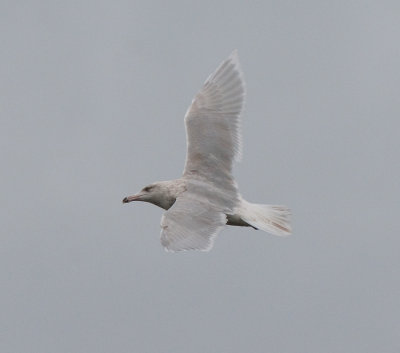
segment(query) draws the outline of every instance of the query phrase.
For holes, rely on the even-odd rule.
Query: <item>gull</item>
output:
[[[249,227],[276,235],[291,235],[291,229],[289,220],[290,212],[286,206],[267,205],[251,203],[242,198],[232,173],[233,162],[240,160],[242,144],[240,128],[240,121],[245,99],[245,86],[243,76],[236,49],[209,77],[194,98],[184,117],[187,140],[187,156],[182,177],[174,180],[154,182],[135,194],[124,198],[123,203],[134,201],[149,202],[166,210],[161,220],[161,243],[167,251],[199,250],[207,251],[212,248],[216,235],[227,225]]]

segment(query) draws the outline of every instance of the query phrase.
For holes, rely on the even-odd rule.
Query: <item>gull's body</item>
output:
[[[215,235],[226,225],[249,226],[277,235],[290,235],[289,212],[286,207],[254,204],[245,201],[240,194],[232,173],[233,162],[241,157],[240,116],[243,108],[245,95],[245,86],[236,51],[235,50],[206,81],[193,100],[185,116],[187,139],[187,155],[183,176],[178,179],[153,183],[142,189],[138,194],[124,198],[123,202],[140,201],[150,202],[166,210],[161,221],[161,242],[165,249],[170,251],[191,250],[209,250],[212,246]]]

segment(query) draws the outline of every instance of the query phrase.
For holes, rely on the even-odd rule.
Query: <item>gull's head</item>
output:
[[[156,182],[144,187],[141,191],[133,195],[125,197],[122,201],[124,203],[128,203],[134,201],[140,201],[149,202],[154,204],[162,208],[167,209],[172,206],[176,199],[176,197],[173,197],[170,192],[168,182]]]
[[[133,195],[125,197],[122,202],[124,203],[128,203],[134,201],[140,201],[151,202],[152,199],[158,195],[160,191],[160,187],[156,184],[150,184],[142,189],[141,191]]]

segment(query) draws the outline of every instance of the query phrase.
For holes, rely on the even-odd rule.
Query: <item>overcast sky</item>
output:
[[[126,353],[130,352],[157,353],[336,353],[396,353],[400,351],[400,229],[399,222],[400,174],[400,101],[400,3],[396,1],[160,1],[6,1],[0,3],[0,160],[1,166],[0,306],[0,351],[7,353]],[[209,74],[237,47],[247,85],[247,99],[243,122],[244,160],[234,168],[243,197],[252,202],[288,205],[292,210],[294,235],[283,239],[245,228],[228,227],[217,237],[212,252],[165,253],[159,242],[161,209],[149,204],[121,204],[122,199],[152,182],[181,176],[187,146],[182,118],[193,97]]]

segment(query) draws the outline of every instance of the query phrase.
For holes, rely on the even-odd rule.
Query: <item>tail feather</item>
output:
[[[253,204],[243,200],[241,218],[252,226],[256,228],[275,235],[282,236],[291,234],[290,215],[291,215],[290,211],[287,207],[283,206],[273,205]]]

